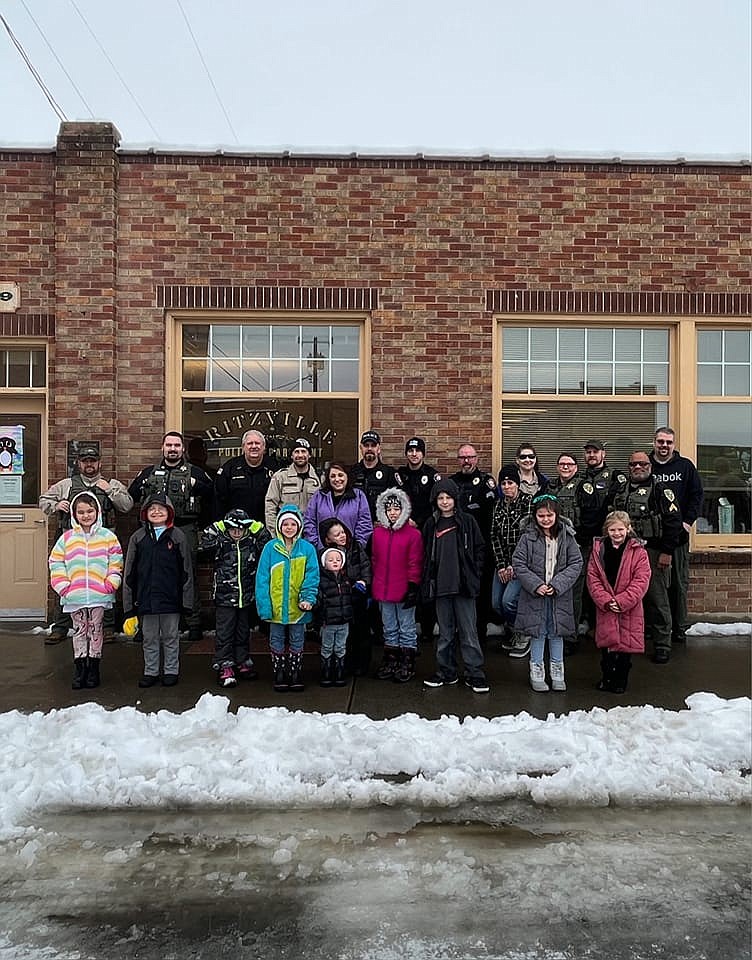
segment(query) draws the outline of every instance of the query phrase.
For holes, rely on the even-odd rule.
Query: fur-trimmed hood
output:
[[[378,496],[376,503],[376,519],[378,524],[387,529],[399,530],[408,523],[412,512],[410,501],[406,493],[401,489],[394,487],[386,490]],[[395,523],[391,524],[386,514],[386,503],[390,500],[398,500],[401,506],[401,513]]]

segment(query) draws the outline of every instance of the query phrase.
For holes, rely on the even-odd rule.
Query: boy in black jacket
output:
[[[214,557],[213,593],[216,609],[215,653],[212,666],[218,673],[218,682],[221,687],[234,687],[238,678],[253,680],[257,677],[250,651],[251,620],[255,612],[255,580],[259,557],[264,545],[272,538],[263,523],[251,519],[244,509],[236,508],[229,511],[223,520],[215,523],[202,532],[199,548],[200,553],[212,553]]]
[[[190,553],[186,539],[181,530],[174,527],[174,507],[165,494],[156,494],[146,499],[141,511],[142,527],[131,536],[128,545],[123,582],[123,603],[125,620],[135,615],[139,618],[143,639],[144,672],[138,687],[151,687],[159,682],[161,650],[164,658],[162,681],[163,686],[174,686],[179,680],[179,624],[181,612],[188,613],[192,610],[194,586]]]

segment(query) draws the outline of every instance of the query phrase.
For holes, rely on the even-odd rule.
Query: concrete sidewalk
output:
[[[750,696],[750,637],[691,637],[685,646],[675,646],[670,663],[659,667],[646,656],[634,656],[628,692],[620,696],[598,692],[594,685],[600,675],[598,653],[593,644],[583,643],[581,652],[566,661],[567,692],[535,694],[529,689],[527,660],[513,660],[504,655],[493,637],[486,648],[486,671],[492,689],[489,694],[474,694],[462,684],[430,691],[421,682],[435,670],[432,647],[423,645],[417,664],[417,679],[405,685],[365,677],[351,680],[345,688],[322,689],[318,685],[318,655],[313,650],[304,657],[305,692],[280,694],[272,691],[270,659],[266,652],[254,656],[260,678],[229,690],[219,690],[212,667],[208,637],[200,644],[182,643],[180,683],[175,687],[140,690],[136,684],[143,668],[141,645],[121,638],[105,645],[101,669],[102,685],[94,690],[72,691],[72,649],[70,640],[51,647],[44,644],[44,635],[32,633],[33,624],[0,622],[4,681],[0,689],[0,710],[43,711],[92,701],[109,708],[132,706],[145,712],[166,709],[176,713],[191,708],[205,691],[228,696],[232,710],[239,706],[264,707],[280,706],[297,711],[361,713],[378,720],[412,712],[431,720],[446,715],[491,717],[526,712],[538,718],[597,707],[652,705],[677,710],[684,708],[687,695],[704,690],[725,698]],[[254,638],[254,650],[264,650],[263,638]],[[382,654],[379,647],[374,652],[374,668]]]

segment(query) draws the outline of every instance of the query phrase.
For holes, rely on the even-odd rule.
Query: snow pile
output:
[[[53,810],[248,805],[256,807],[317,807],[409,804],[448,807],[467,800],[493,801],[513,797],[549,804],[635,804],[661,801],[741,803],[750,800],[748,770],[752,765],[751,704],[748,697],[725,701],[710,693],[697,693],[687,699],[688,710],[675,712],[648,706],[581,711],[541,721],[526,714],[489,719],[444,717],[435,722],[410,714],[378,722],[361,715],[322,714],[242,707],[233,715],[227,698],[206,693],[186,713],[141,713],[131,707],[110,711],[93,702],[66,709],[28,715],[15,711],[0,715],[0,838],[27,822],[34,812]]]
[[[752,623],[697,623],[686,629],[686,635],[691,637],[710,636],[748,636],[752,635]]]

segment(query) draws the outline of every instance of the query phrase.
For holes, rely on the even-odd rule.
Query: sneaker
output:
[[[564,663],[551,660],[549,663],[550,674],[551,678],[551,690],[561,692],[566,691],[566,685],[564,675]]]
[[[531,640],[529,636],[523,634],[515,633],[513,637],[513,643],[509,651],[509,656],[513,658],[525,658],[529,653],[531,644]]]
[[[250,660],[245,661],[238,666],[235,671],[238,678],[245,680],[254,680],[258,679],[258,674],[252,661]]]
[[[446,685],[448,686],[457,684],[459,679],[455,676],[454,678],[448,679],[439,673],[436,673],[423,681],[424,686],[431,688],[439,688]]]
[[[545,669],[543,663],[535,663],[531,661],[529,667],[531,689],[536,692],[546,692],[550,690],[545,678]]]
[[[491,690],[488,681],[483,677],[477,676],[475,677],[465,677],[465,685],[470,688],[473,692],[478,694],[487,693]]]
[[[225,664],[220,666],[218,678],[218,682],[221,687],[227,688],[236,686],[237,681],[233,667],[229,664]]]

